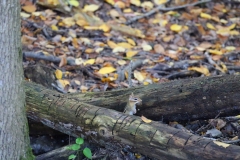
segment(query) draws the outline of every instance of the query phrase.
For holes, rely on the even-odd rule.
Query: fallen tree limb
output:
[[[32,83],[26,83],[26,100],[28,117],[40,122],[52,128],[76,137],[79,136],[84,135],[89,138],[91,137],[100,142],[108,143],[107,141],[119,140],[122,143],[134,146],[137,151],[155,158],[164,160],[173,159],[222,159],[227,160],[240,158],[239,146],[231,145],[225,148],[216,144],[211,140],[190,134],[157,122],[152,122],[148,124],[144,123],[138,116],[129,116],[113,110],[98,107],[81,102],[79,100],[69,99],[64,95],[48,89],[44,89],[38,85],[34,85],[34,87],[29,87]]]
[[[126,24],[129,24],[140,19],[147,17],[154,14],[159,11],[169,11],[185,8],[191,6],[193,6],[204,3],[212,1],[210,0],[202,0],[200,1],[189,4],[185,4],[185,5],[178,6],[167,8],[166,9],[163,5],[159,5],[159,6],[144,14],[143,15],[137,16],[127,21]]]
[[[205,77],[180,80],[163,83],[137,87],[128,89],[106,92],[78,94],[68,95],[69,98],[77,99],[86,103],[112,109],[119,111],[123,111],[127,101],[128,96],[133,92],[134,94],[139,96],[143,101],[142,106],[138,107],[140,109],[137,113],[138,116],[144,115],[144,116],[157,121],[164,119],[164,120],[175,121],[186,120],[207,119],[215,117],[219,112],[223,113],[219,116],[226,116],[237,115],[240,111],[240,75],[226,75],[228,76]]]

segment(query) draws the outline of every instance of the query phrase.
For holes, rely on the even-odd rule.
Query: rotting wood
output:
[[[125,144],[134,146],[137,151],[155,158],[164,160],[173,159],[222,159],[226,160],[235,159],[240,159],[239,146],[231,145],[226,148],[217,145],[211,140],[196,136],[154,121],[148,124],[144,123],[138,116],[129,116],[113,110],[98,107],[75,100],[67,98],[67,96],[48,89],[44,89],[38,85],[33,85],[36,87],[27,87],[32,83],[26,83],[26,100],[28,116],[33,119],[39,121],[52,128],[76,137],[84,134],[87,137],[93,137],[98,140],[118,140]]]

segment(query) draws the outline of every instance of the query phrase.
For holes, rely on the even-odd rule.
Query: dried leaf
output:
[[[55,72],[55,75],[58,80],[62,79],[62,75],[63,75],[62,71],[57,69]]]
[[[218,55],[222,55],[224,53],[221,51],[217,50],[213,50],[209,49],[208,52],[212,54]]]
[[[28,6],[23,6],[22,9],[27,12],[30,13],[37,11],[36,10],[36,6],[34,5],[26,5]]]
[[[204,67],[205,66],[201,66],[199,67],[189,67],[188,70],[191,70],[196,71],[205,75],[208,76],[210,75],[208,68]]]
[[[201,13],[200,16],[203,18],[207,19],[211,19],[213,17],[210,15],[205,13]]]
[[[142,44],[142,47],[144,51],[151,51],[152,50],[152,46],[147,44]]]
[[[90,64],[91,65],[95,63],[95,59],[90,59],[86,61],[85,60],[84,65]]]
[[[140,0],[130,0],[130,3],[134,5],[139,7],[141,4]]]
[[[214,30],[217,29],[210,23],[208,23],[206,24],[207,28]]]
[[[155,52],[160,54],[165,52],[165,51],[164,47],[160,44],[156,44],[155,46],[154,44],[154,50]]]
[[[170,29],[173,31],[177,32],[181,31],[182,27],[183,26],[176,24],[172,24],[174,25],[171,25]]]
[[[145,78],[142,74],[142,73],[136,70],[134,70],[134,76],[138,81],[143,82]]]
[[[79,6],[79,2],[76,0],[68,0],[68,2],[71,6],[78,7]]]
[[[116,69],[112,67],[105,67],[101,68],[98,72],[100,74],[106,74],[111,73],[115,71],[116,71]]]
[[[113,49],[113,53],[121,52],[125,52],[127,50],[123,47],[120,46],[116,47]]]
[[[131,51],[127,51],[126,54],[127,57],[130,58],[134,56],[138,53],[138,51],[134,51],[130,50]]]
[[[84,12],[94,12],[99,9],[99,6],[94,4],[89,4],[91,5],[85,5],[83,9]]]
[[[151,123],[152,121],[152,120],[145,118],[147,117],[141,116],[142,121],[144,121],[146,123]]]
[[[214,141],[212,142],[219,146],[221,146],[225,148],[229,147],[230,145],[231,144],[227,144],[222,142],[216,141]]]

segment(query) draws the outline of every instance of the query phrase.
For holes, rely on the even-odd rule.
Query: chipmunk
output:
[[[124,113],[130,115],[132,115],[136,113],[137,112],[136,108],[136,104],[139,103],[143,102],[142,101],[139,97],[134,96],[133,92],[129,97],[129,99],[125,108],[123,112]]]

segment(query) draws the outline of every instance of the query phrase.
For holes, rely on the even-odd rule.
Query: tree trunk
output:
[[[20,28],[20,7],[19,0],[0,0],[0,56],[1,54],[0,63],[0,128],[0,160],[16,160],[20,159],[22,160],[26,159],[29,160],[34,159],[31,150],[29,140],[27,120],[25,110],[25,94],[23,84],[22,53],[21,49]]]
[[[70,99],[64,95],[48,89],[44,89],[38,85],[33,86],[35,87],[26,87],[27,98],[26,99],[28,116],[34,120],[39,121],[52,128],[76,137],[84,135],[84,136],[93,138],[99,143],[106,143],[120,141],[125,144],[131,145],[139,152],[152,157],[163,160],[176,159],[186,160],[187,159],[191,160],[194,159],[198,160],[217,159],[231,160],[234,159],[240,159],[239,146],[231,145],[225,148],[215,143],[214,141],[200,137],[184,131],[167,126],[167,125],[155,122],[145,123],[137,116],[129,116],[113,110],[98,107],[81,102],[78,100]]]

